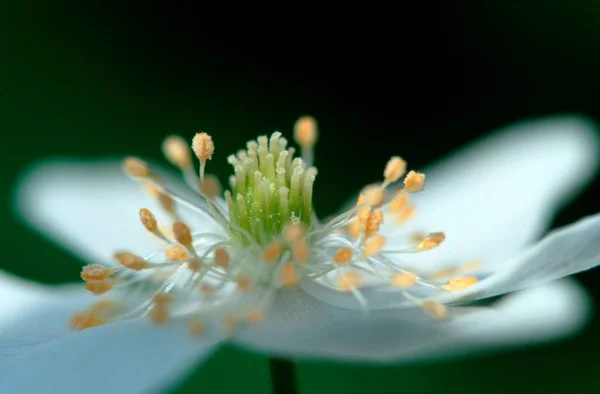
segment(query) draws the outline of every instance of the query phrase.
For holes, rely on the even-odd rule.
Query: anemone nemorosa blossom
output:
[[[383,179],[365,187],[344,211],[324,222],[313,211],[312,198],[319,190],[312,156],[318,128],[310,116],[298,119],[293,135],[301,150],[298,158],[281,133],[260,137],[227,159],[235,170],[223,195],[214,175],[204,174],[209,160],[218,155],[210,135],[199,132],[189,144],[176,135],[166,139],[163,148],[166,158],[183,173],[188,189],[167,169],[139,158],[90,162],[62,160],[37,163],[24,177],[17,192],[17,208],[27,222],[87,261],[81,273],[85,286],[47,287],[3,274],[0,278],[0,392],[143,393],[163,390],[212,353],[225,340],[276,356],[379,362],[410,362],[552,340],[577,332],[589,318],[591,301],[574,280],[562,278],[600,264],[600,215],[594,215],[539,238],[547,228],[556,209],[576,195],[597,171],[596,127],[581,117],[565,116],[523,122],[504,129],[421,172],[408,170],[402,158],[382,159]],[[201,164],[196,172],[192,152]]]

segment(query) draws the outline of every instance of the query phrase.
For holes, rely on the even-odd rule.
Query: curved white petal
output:
[[[5,354],[18,352],[21,347],[50,340],[69,333],[69,318],[73,313],[86,307],[92,302],[93,297],[80,286],[43,286],[0,271],[0,357]]]
[[[462,291],[436,298],[442,302],[484,298],[541,284],[596,267],[600,264],[600,213],[583,219],[564,227],[554,230],[541,240],[498,268],[496,272],[475,285]]]
[[[160,226],[169,227],[172,221],[155,200],[145,193],[141,186],[123,174],[121,160],[114,159],[91,161],[68,160],[64,159],[38,163],[28,170],[19,183],[16,195],[16,209],[26,222],[53,240],[87,260],[98,262],[110,262],[116,249],[123,249],[143,255],[155,250],[162,243],[142,227],[138,213],[141,208],[148,208],[154,213]],[[184,220],[192,226],[194,231],[215,231],[215,227],[201,215],[188,215],[186,210]],[[153,170],[158,171],[160,176],[167,179],[169,186],[175,188],[178,193],[185,193],[182,181],[170,171],[153,165]],[[191,191],[185,197],[198,200]]]
[[[391,235],[398,233],[397,237],[391,237],[390,244],[405,242],[407,233],[414,231],[444,231],[447,237],[445,243],[437,249],[414,256],[406,256],[406,261],[415,261],[421,264],[449,264],[476,259],[490,265],[504,261],[545,231],[557,208],[577,194],[597,171],[599,146],[596,126],[585,118],[576,116],[557,116],[525,121],[506,127],[489,136],[466,147],[423,171],[426,175],[426,185],[424,190],[415,194],[413,200],[417,205],[417,212],[413,220],[400,232],[388,223],[384,231]]]
[[[354,361],[397,362],[412,362],[474,353],[553,340],[575,333],[586,323],[590,312],[591,302],[585,291],[574,280],[564,280],[509,295],[490,307],[474,307],[452,310],[456,317],[450,321],[442,321],[431,319],[418,309],[374,311],[368,317],[359,312],[334,307],[317,300],[298,290],[285,293],[279,298],[270,317],[264,324],[243,333],[238,340],[243,345],[258,350],[290,357],[302,357]]]
[[[78,394],[82,392],[102,394],[158,393],[177,380],[199,361],[209,355],[217,343],[216,336],[210,336],[200,339],[191,339],[187,333],[186,321],[176,320],[164,327],[154,327],[146,320],[140,320],[117,323],[73,333],[69,328],[69,317],[75,312],[89,306],[92,297],[83,292],[81,286],[45,286],[32,283],[0,272],[0,368],[0,393],[45,393]]]
[[[111,324],[86,330],[35,346],[25,348],[12,357],[0,357],[0,393],[44,393],[79,394],[83,392],[93,394],[135,394],[162,393],[169,386],[175,383],[194,366],[212,353],[218,341],[207,337],[193,339],[187,334],[185,322],[181,320],[175,321],[164,327],[155,327],[145,320],[135,320]]]

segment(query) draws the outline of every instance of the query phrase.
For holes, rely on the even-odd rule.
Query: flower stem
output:
[[[270,374],[273,394],[298,394],[296,383],[295,369],[292,361],[285,359],[276,358],[272,356],[269,360]]]

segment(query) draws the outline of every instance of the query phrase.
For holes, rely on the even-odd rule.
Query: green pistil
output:
[[[287,141],[279,132],[274,132],[269,140],[266,136],[261,136],[255,141],[250,141],[247,145],[247,149],[230,156],[228,160],[234,169],[234,175],[230,179],[231,190],[225,193],[231,222],[249,232],[259,244],[265,244],[281,233],[286,225],[296,220],[309,226],[313,220],[312,205],[312,197],[313,185],[317,171],[314,167],[306,169],[301,158],[293,158],[294,148],[286,149]],[[239,230],[231,230],[241,241],[247,241]]]

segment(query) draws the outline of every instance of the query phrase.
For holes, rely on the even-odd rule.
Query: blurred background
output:
[[[23,167],[40,157],[65,155],[85,158],[133,154],[161,161],[160,143],[165,135],[175,133],[190,137],[199,129],[213,133],[218,154],[209,167],[225,182],[230,170],[225,158],[255,136],[278,130],[290,135],[294,121],[303,114],[314,115],[322,132],[316,152],[318,168],[316,210],[322,216],[331,214],[358,188],[378,178],[389,155],[401,154],[416,169],[497,128],[525,118],[561,113],[582,113],[599,122],[600,62],[600,5],[593,1],[542,0],[469,2],[464,1],[388,6],[344,4],[344,8],[297,4],[263,7],[253,3],[250,11],[231,4],[224,14],[193,2],[85,2],[32,0],[25,2],[6,2],[0,15],[0,126],[4,137],[0,147],[0,185],[2,204],[3,269],[47,283],[77,282],[81,262],[23,226],[10,211],[12,189]],[[300,394],[343,393],[352,394],[433,393],[597,392],[598,354],[600,347],[600,318],[596,316],[583,333],[559,343],[505,353],[418,366],[378,366],[304,361],[296,363]],[[227,345],[177,386],[175,393],[269,393],[268,359]],[[599,177],[578,200],[559,212],[553,226],[561,226],[598,211]],[[576,276],[600,301],[600,270]],[[226,379],[235,365],[237,379]]]

